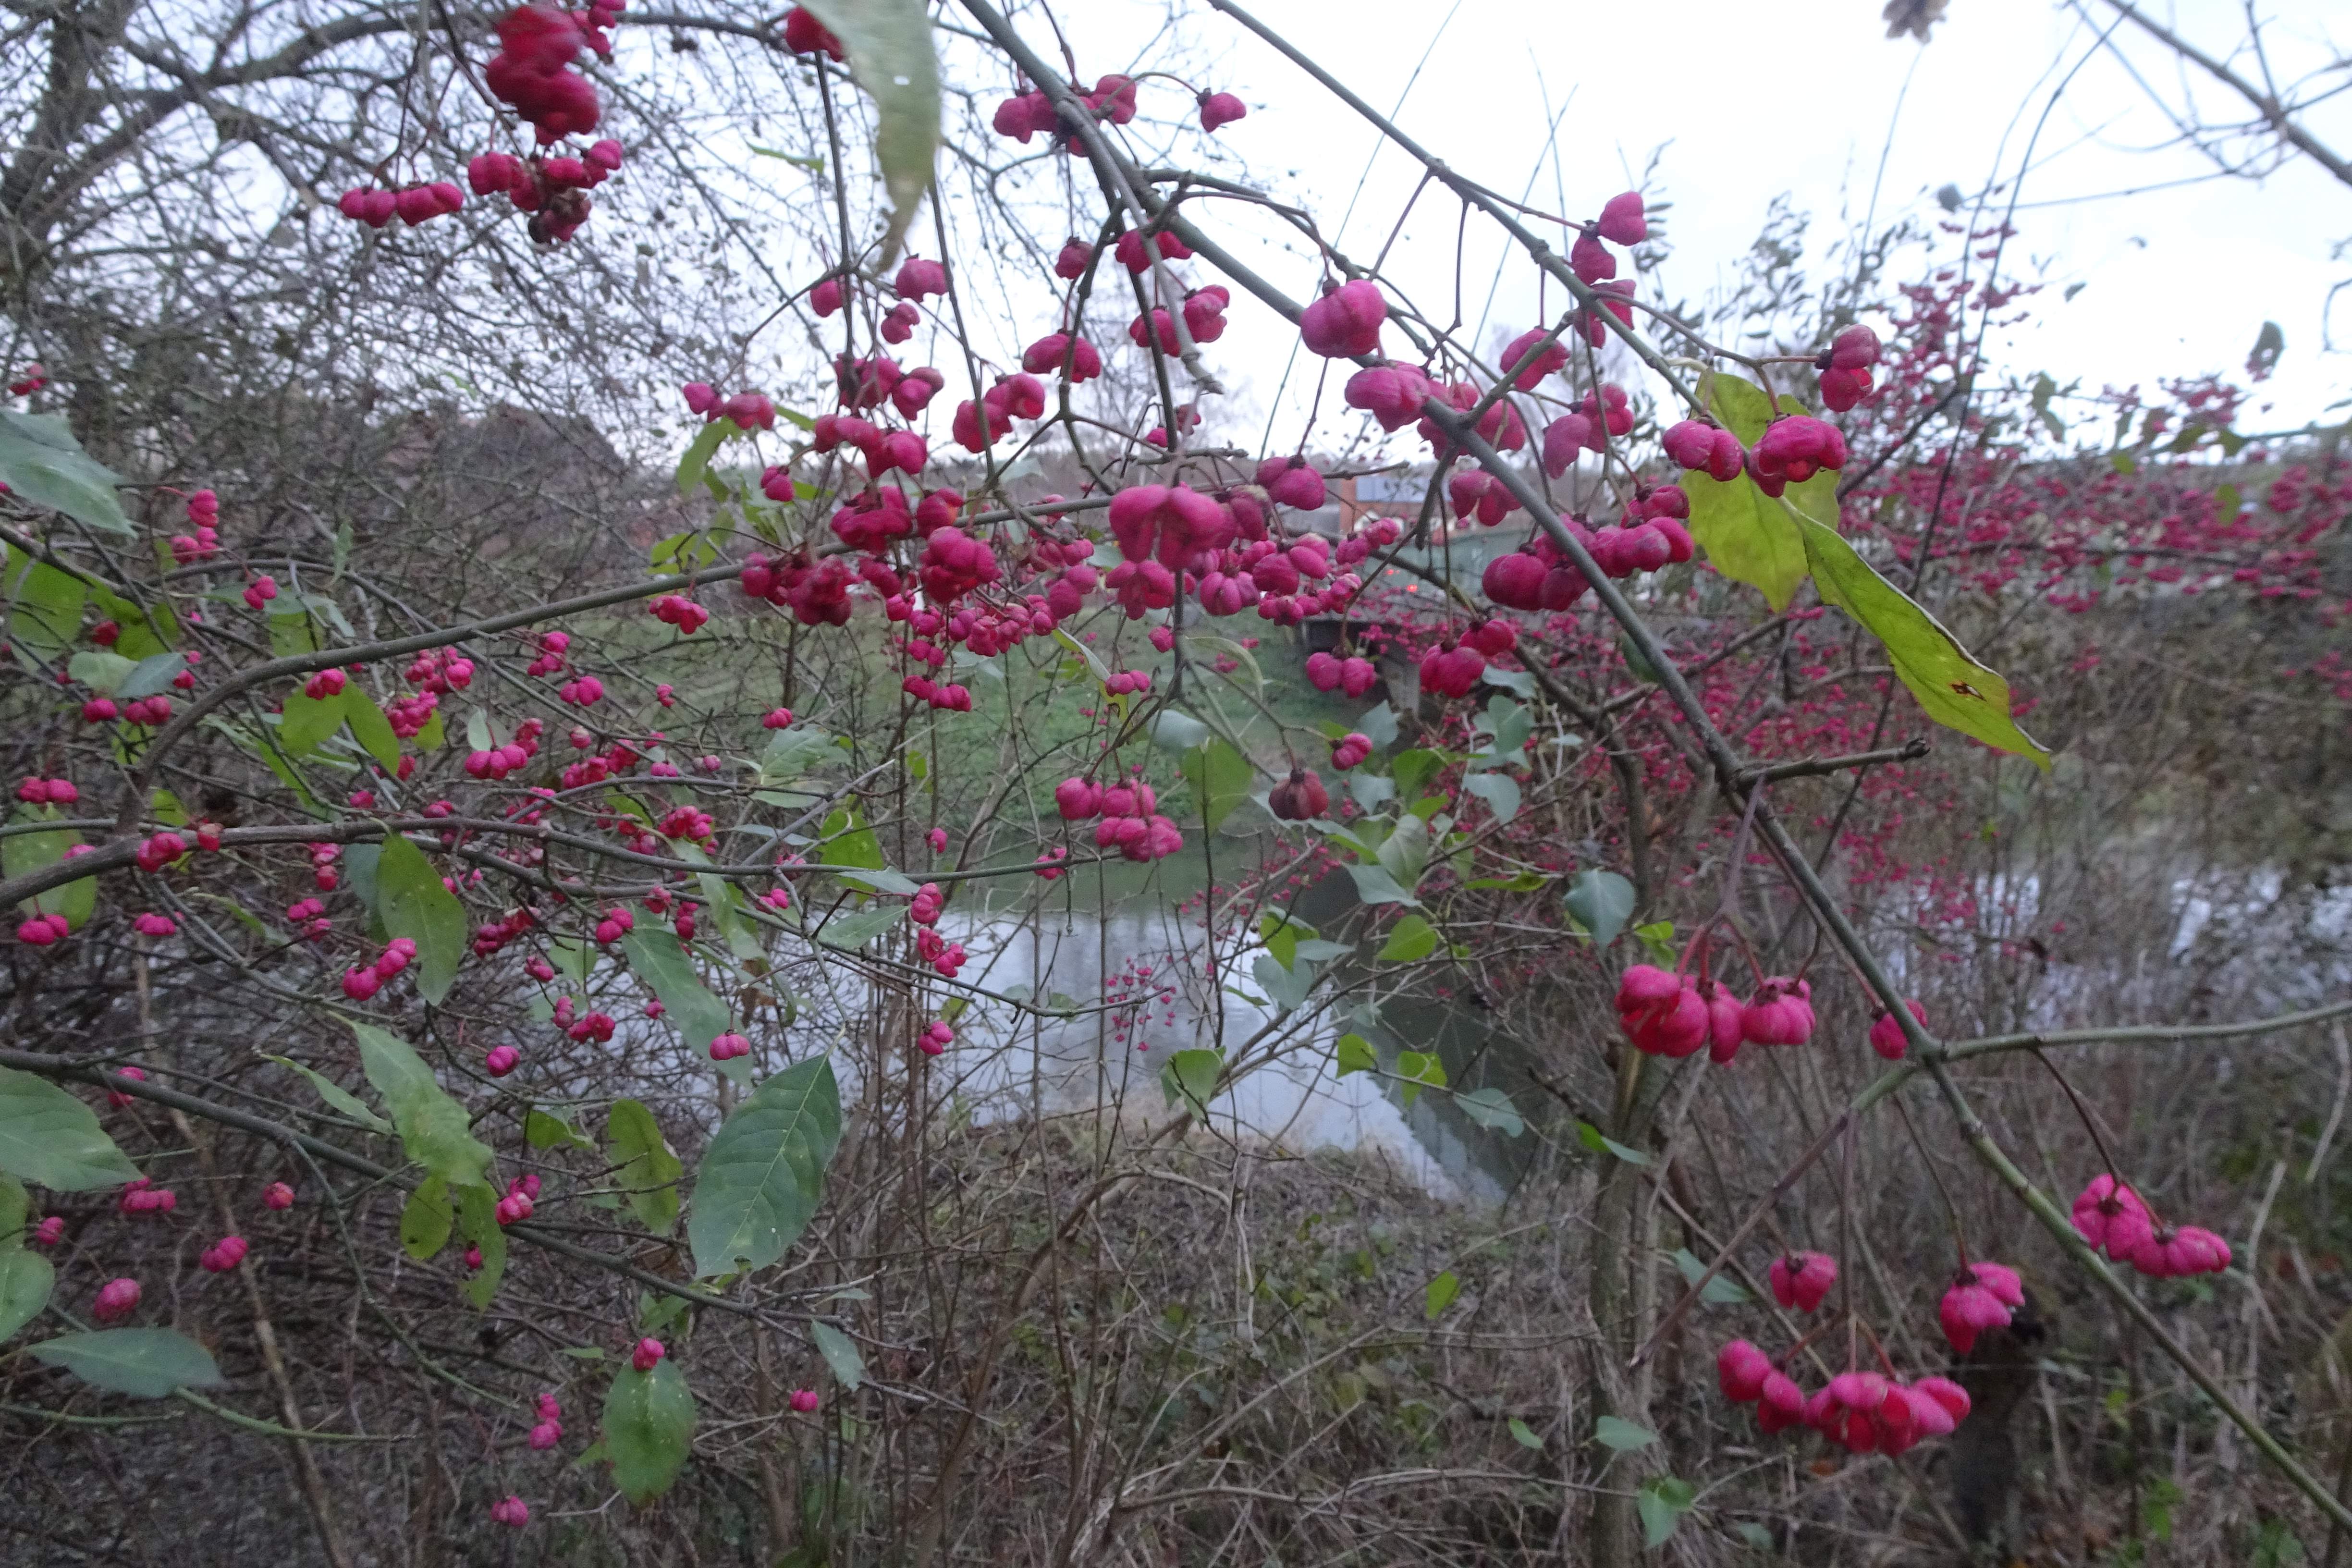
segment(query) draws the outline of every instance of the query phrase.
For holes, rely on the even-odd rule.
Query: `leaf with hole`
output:
[[[698,1277],[764,1268],[782,1256],[806,1228],[824,1195],[825,1170],[841,1137],[839,1092],[829,1058],[814,1058],[793,1065],[762,1083],[711,1138],[696,1177],[688,1234]]]

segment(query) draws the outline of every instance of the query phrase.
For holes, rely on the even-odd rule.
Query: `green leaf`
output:
[[[63,419],[0,409],[0,478],[20,500],[68,515],[105,532],[131,537],[137,531],[123,512],[116,491],[121,477],[88,455]]]
[[[1439,752],[1417,747],[1400,753],[1391,760],[1391,775],[1400,795],[1407,799],[1421,795],[1426,784],[1443,769],[1445,759]]]
[[[1543,1447],[1543,1440],[1522,1418],[1510,1417],[1507,1425],[1512,1438],[1525,1448],[1539,1452]]]
[[[19,833],[0,840],[0,875],[13,878],[56,865],[84,842],[78,829],[58,828],[46,831]],[[96,907],[97,879],[80,878],[19,902],[19,907],[29,914],[62,914],[77,931],[88,922]],[[20,807],[16,817],[19,824],[56,818],[59,814],[55,806],[37,808]]]
[[[1462,1284],[1454,1271],[1446,1270],[1429,1281],[1424,1293],[1424,1312],[1427,1319],[1433,1321],[1458,1298]]]
[[[47,1258],[36,1251],[18,1246],[0,1249],[0,1342],[12,1337],[40,1312],[48,1302],[54,1285],[54,1268]]]
[[[271,614],[267,617],[272,657],[282,658],[316,652],[318,645],[310,616],[307,611],[299,609],[289,613]]]
[[[1507,823],[1517,816],[1522,805],[1522,790],[1518,783],[1507,774],[1500,772],[1476,772],[1465,776],[1463,786],[1466,792],[1486,801],[1498,824]]]
[[[1384,750],[1393,746],[1400,733],[1399,717],[1390,704],[1383,702],[1360,715],[1354,723],[1354,731],[1362,733],[1374,743],[1376,749]]]
[[[79,1191],[124,1185],[141,1173],[100,1127],[89,1107],[60,1087],[28,1072],[0,1067],[0,1171],[54,1191]]]
[[[82,580],[41,562],[12,546],[6,553],[5,595],[10,602],[8,631],[11,641],[45,658],[53,659],[66,653],[78,637],[87,589]]]
[[[688,1458],[697,1416],[693,1397],[675,1363],[666,1358],[646,1373],[629,1366],[615,1373],[603,1409],[603,1442],[611,1463],[614,1484],[635,1505],[645,1505],[667,1490]]]
[[[100,585],[89,584],[89,600],[105,619],[114,620],[120,629],[112,651],[140,661],[166,651],[169,641],[180,635],[177,618],[167,603],[156,602],[152,617],[131,602],[114,595]]]
[[[114,695],[124,700],[133,700],[159,694],[170,689],[173,681],[186,667],[185,656],[176,651],[168,651],[152,655],[140,660],[123,679]],[[121,647],[123,637],[117,636],[117,647]]]
[[[1295,963],[1299,941],[1317,936],[1316,929],[1285,911],[1270,911],[1260,918],[1259,933],[1268,952],[1286,970]]]
[[[1378,1059],[1370,1045],[1362,1036],[1353,1033],[1341,1035],[1336,1044],[1337,1076],[1345,1077],[1353,1072],[1377,1070]]]
[[[548,955],[553,966],[575,984],[584,985],[596,962],[597,954],[593,946],[584,939],[557,938],[548,943]]]
[[[677,464],[675,479],[678,494],[690,496],[702,483],[711,458],[722,442],[731,436],[743,433],[731,418],[722,417],[706,422]]]
[[[1397,1059],[1397,1070],[1403,1104],[1410,1107],[1424,1088],[1444,1088],[1448,1080],[1441,1060],[1434,1052],[1401,1051]]]
[[[399,1226],[402,1243],[409,1257],[425,1262],[436,1256],[446,1244],[454,1226],[454,1215],[446,1181],[437,1175],[426,1179],[412,1194],[404,1208]]]
[[[1250,762],[1223,739],[1212,737],[1206,743],[1186,750],[1180,757],[1178,769],[1190,786],[1195,806],[1207,831],[1213,832],[1225,821],[1234,807],[1248,798],[1255,778]]]
[[[363,1069],[390,1113],[408,1158],[456,1188],[488,1183],[493,1152],[473,1138],[466,1110],[441,1089],[428,1066],[407,1043],[373,1025],[346,1018],[358,1041]]]
[[[346,684],[341,695],[344,718],[352,736],[373,761],[391,773],[398,768],[402,754],[398,739],[383,710],[367,692],[353,682]]]
[[[394,1133],[395,1129],[356,1097],[317,1071],[283,1057],[264,1054],[266,1058],[291,1069],[308,1079],[322,1099],[337,1110],[373,1131],[383,1133]]]
[[[820,1352],[835,1377],[846,1389],[854,1391],[861,1385],[865,1376],[865,1364],[856,1345],[845,1332],[829,1323],[820,1321],[812,1324],[812,1335]]]
[[[159,1328],[121,1328],[57,1336],[28,1346],[29,1353],[44,1363],[63,1368],[87,1383],[102,1389],[150,1399],[167,1397],[176,1387],[214,1387],[224,1382],[210,1353],[194,1341],[173,1330]]]
[[[468,1303],[478,1310],[486,1310],[494,1298],[507,1263],[508,1248],[505,1231],[498,1223],[496,1210],[498,1200],[491,1187],[483,1185],[462,1188],[458,1194],[458,1221],[461,1231],[480,1253],[482,1263],[462,1288]]]
[[[1788,513],[1799,527],[1822,598],[1844,611],[1885,645],[1898,676],[1935,721],[2000,751],[2029,757],[2046,772],[2051,765],[2051,754],[2021,730],[2011,716],[2010,689],[2000,675],[1974,659],[1946,627],[1881,576],[1832,528],[1791,505]]]
[[[1672,968],[1676,961],[1675,928],[1671,921],[1648,923],[1636,928],[1634,933],[1657,965]]]
[[[620,1166],[617,1173],[632,1209],[641,1224],[656,1235],[667,1235],[675,1224],[681,1205],[677,1184],[683,1174],[683,1164],[667,1144],[650,1110],[635,1100],[616,1100],[607,1115],[607,1140]]]
[[[1700,1293],[1702,1301],[1712,1304],[1733,1305],[1745,1303],[1750,1300],[1748,1292],[1735,1281],[1717,1272]],[[1707,1274],[1706,1265],[1687,1248],[1679,1248],[1672,1255],[1673,1260],[1687,1285],[1695,1285]]]
[[[806,8],[842,41],[853,76],[875,100],[877,116],[875,155],[893,208],[877,266],[888,266],[913,220],[918,204],[930,182],[941,132],[941,94],[928,10],[922,0],[811,0]]]
[[[840,880],[880,893],[901,897],[911,897],[919,890],[919,885],[901,872],[886,868],[877,870],[856,870],[841,873]]]
[[[823,863],[879,870],[887,865],[874,832],[854,810],[844,808],[830,814],[821,830],[819,844],[815,847]]]
[[[289,758],[300,758],[315,749],[342,726],[344,711],[341,696],[318,700],[298,691],[286,698],[277,735],[278,745]]]
[[[468,711],[465,723],[466,737],[469,751],[480,752],[493,749],[494,739],[486,712],[478,706]]]
[[[906,910],[894,905],[873,908],[849,914],[834,916],[818,933],[818,941],[824,945],[849,952],[859,951],[893,928],[906,922]]]
[[[597,1145],[576,1129],[563,1117],[534,1106],[526,1112],[524,1130],[527,1143],[535,1150],[544,1150],[561,1146],[577,1148],[591,1152],[596,1152]]]
[[[1385,867],[1377,864],[1352,863],[1346,866],[1354,882],[1360,900],[1369,906],[1392,903],[1418,907],[1420,901],[1412,893],[1402,886]]]
[[[1563,899],[1568,911],[1580,928],[1589,934],[1597,949],[1606,949],[1622,931],[1634,910],[1635,895],[1633,885],[1620,874],[1590,868],[1573,879]]]
[[[105,695],[116,695],[122,684],[138,667],[132,661],[112,651],[99,649],[76,652],[68,662],[68,673],[70,679]]]
[[[1651,1157],[1645,1152],[1631,1148],[1607,1137],[1591,1123],[1580,1121],[1577,1124],[1578,1137],[1586,1148],[1596,1153],[1605,1152],[1618,1159],[1638,1166],[1645,1166],[1651,1163]]]
[[[1736,1531],[1746,1544],[1757,1550],[1769,1552],[1774,1550],[1774,1539],[1769,1530],[1753,1521],[1738,1522],[1735,1527]]]
[[[404,836],[391,832],[383,842],[377,874],[381,915],[387,932],[394,937],[406,937],[417,943],[417,988],[425,1000],[436,1005],[445,1000],[467,950],[468,932],[465,910],[426,856]]]
[[[1153,741],[1163,748],[1180,752],[1205,745],[1214,736],[1208,725],[1195,717],[1174,708],[1164,708],[1156,713],[1147,726],[1148,732]]]
[[[1599,1417],[1594,1435],[1596,1440],[1612,1450],[1621,1452],[1635,1450],[1656,1442],[1656,1435],[1645,1427],[1614,1415],[1604,1415]]]
[[[646,922],[624,935],[620,943],[633,972],[652,986],[664,1006],[666,1017],[680,1030],[689,1049],[704,1054],[716,1036],[728,1030],[730,1012],[702,983],[675,934],[668,929]]]
[[[1220,1052],[1202,1047],[1173,1052],[1162,1070],[1162,1087],[1169,1104],[1182,1102],[1195,1118],[1206,1121],[1209,1104],[1223,1075],[1224,1061]]]
[[[1397,922],[1377,957],[1383,962],[1409,963],[1426,957],[1435,950],[1439,941],[1438,934],[1426,920],[1416,914],[1407,914]]]
[[[1507,1137],[1519,1137],[1525,1131],[1525,1122],[1506,1092],[1499,1089],[1490,1087],[1455,1094],[1454,1102],[1468,1119],[1480,1127],[1501,1131]]]
[[[841,1116],[837,1086],[829,1059],[819,1056],[795,1064],[763,1082],[711,1139],[696,1178],[688,1235],[698,1277],[761,1269],[780,1258],[803,1232],[823,1198],[825,1169],[840,1140]]]
[[[1664,1544],[1675,1532],[1682,1519],[1696,1503],[1696,1492],[1692,1483],[1672,1477],[1656,1477],[1643,1483],[1637,1497],[1637,1512],[1643,1523],[1646,1546],[1654,1549]]]
[[[1807,574],[1804,546],[1785,513],[1743,473],[1727,483],[1716,481],[1702,470],[1683,474],[1678,481],[1689,499],[1688,530],[1718,573],[1732,580],[1757,587],[1775,612],[1785,609]],[[1703,393],[1717,420],[1751,447],[1769,420],[1769,403],[1761,387],[1737,376],[1714,372],[1702,378]],[[1833,509],[1836,473],[1827,471],[1794,489],[1827,486]]]

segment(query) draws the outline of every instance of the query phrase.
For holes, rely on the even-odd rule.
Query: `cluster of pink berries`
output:
[[[188,844],[177,833],[166,830],[153,835],[142,841],[135,854],[135,862],[142,870],[151,874],[156,873],[190,853]]]
[[[626,907],[616,905],[608,910],[598,921],[593,931],[595,941],[600,945],[608,946],[619,941],[622,936],[634,929],[634,915]]]
[[[119,718],[136,726],[159,727],[169,721],[173,710],[170,698],[159,694],[128,701],[119,707],[110,698],[98,697],[83,703],[80,715],[87,723],[110,722]]]
[[[300,929],[305,939],[315,942],[322,939],[331,929],[331,921],[325,916],[323,903],[316,898],[306,898],[289,906],[285,912],[288,921]]]
[[[945,895],[937,884],[928,882],[921,885],[911,898],[908,917],[915,924],[927,927],[936,925],[945,903]]]
[[[813,561],[803,551],[783,562],[772,563],[764,554],[752,553],[739,578],[744,594],[791,610],[797,621],[805,626],[846,625],[851,612],[849,590],[856,578],[848,566],[834,556]]]
[[[218,500],[215,491],[206,488],[192,493],[185,501],[186,515],[194,530],[193,535],[174,535],[169,542],[176,564],[188,565],[210,559],[219,552],[217,530]]]
[[[565,668],[571,638],[568,634],[561,631],[551,631],[540,636],[538,639],[538,653],[526,668],[526,674],[534,678],[560,672]]]
[[[1370,659],[1355,656],[1342,658],[1329,652],[1318,652],[1308,656],[1306,664],[1306,674],[1311,685],[1322,691],[1339,689],[1351,699],[1364,696],[1380,679],[1377,668]]]
[[[1211,285],[1188,291],[1179,306],[1184,330],[1195,344],[1212,343],[1221,338],[1226,327],[1223,312],[1231,307],[1231,292],[1222,285]],[[1153,307],[1147,316],[1139,314],[1130,321],[1127,335],[1139,349],[1157,346],[1161,354],[1175,355],[1182,347],[1174,319],[1165,308]]]
[[[542,1392],[537,1396],[536,1405],[537,1420],[529,1436],[529,1447],[535,1451],[545,1451],[552,1448],[560,1442],[562,1433],[560,1418],[562,1413],[560,1403],[551,1392]]]
[[[1059,135],[1063,131],[1055,104],[1044,91],[1034,89],[1000,101],[991,121],[995,132],[1025,145],[1033,134]],[[1122,73],[1099,77],[1092,91],[1076,95],[1086,112],[1096,121],[1121,126],[1132,121],[1138,110],[1137,82]],[[1196,95],[1202,127],[1210,132],[1245,116],[1246,108],[1230,94]],[[1084,140],[1073,131],[1062,140],[1066,152],[1081,153]]]
[[[155,1187],[151,1177],[141,1175],[128,1184],[118,1200],[118,1211],[126,1215],[152,1213],[171,1213],[176,1207],[176,1194],[169,1189]]]
[[[471,660],[459,656],[450,649],[441,648],[419,653],[404,672],[405,680],[429,693],[440,694],[464,689],[470,685],[474,666]]]
[[[625,159],[621,143],[609,138],[595,142],[580,156],[535,154],[527,160],[497,151],[478,155],[468,163],[468,181],[476,195],[507,195],[513,207],[530,215],[528,230],[533,241],[553,244],[568,242],[593,213],[593,200],[585,194],[616,173]]]
[[[648,605],[648,613],[665,623],[675,626],[684,635],[692,636],[709,620],[709,610],[690,598],[675,595],[656,595]],[[671,689],[665,687],[661,689],[666,692]]]
[[[346,997],[356,1003],[371,999],[382,987],[405,970],[416,956],[416,942],[408,937],[394,937],[372,965],[346,969],[341,980],[341,989]]]
[[[943,1019],[935,1019],[927,1024],[917,1038],[919,1047],[925,1056],[939,1056],[954,1038],[953,1031]]]
[[[1057,812],[1066,822],[1082,822],[1098,817],[1095,842],[1098,848],[1116,849],[1127,859],[1140,862],[1160,859],[1182,847],[1181,832],[1171,819],[1157,813],[1155,791],[1141,777],[1106,787],[1075,775],[1057,784],[1055,793]]]
[[[174,921],[169,916],[155,911],[145,911],[136,915],[132,920],[133,929],[142,935],[160,938],[176,934],[178,929]]]
[[[749,1055],[752,1047],[749,1039],[740,1033],[728,1032],[715,1035],[709,1045],[709,1053],[713,1061],[726,1061]]]
[[[9,384],[8,392],[11,396],[27,396],[47,385],[48,379],[44,366],[37,362],[26,365],[19,377]]]
[[[511,1494],[492,1504],[488,1513],[492,1521],[520,1529],[528,1524],[530,1516],[529,1506],[517,1494]]]
[[[528,1173],[510,1182],[507,1194],[499,1201],[494,1209],[495,1221],[502,1227],[530,1217],[534,1211],[535,1199],[541,1189],[541,1179],[534,1173]]]
[[[575,1016],[575,1005],[571,997],[559,998],[554,1008],[552,1021],[566,1033],[568,1038],[580,1043],[609,1043],[617,1025],[608,1014],[593,1010]]]
[[[226,1273],[236,1268],[249,1251],[248,1245],[243,1237],[232,1235],[224,1237],[211,1247],[200,1254],[200,1266],[208,1272]]]
[[[726,417],[745,431],[755,429],[773,430],[776,415],[772,401],[764,395],[746,390],[722,398],[709,384],[690,383],[681,387],[681,395],[690,411],[702,416],[707,423]]]
[[[1636,1048],[1647,1054],[1680,1058],[1706,1047],[1714,1062],[1731,1062],[1744,1044],[1800,1045],[1811,1038],[1815,1022],[1808,981],[1777,976],[1763,979],[1753,997],[1744,1005],[1725,987],[1706,977],[1638,963],[1626,969],[1614,1000],[1622,1028]]]
[[[916,949],[919,959],[928,963],[943,978],[954,980],[969,956],[962,943],[943,939],[934,929],[924,927],[917,930]]]
[[[2073,1204],[2072,1218],[2074,1227],[2094,1250],[2104,1249],[2114,1261],[2126,1262],[2141,1274],[2155,1278],[2170,1278],[2226,1270],[2232,1257],[2227,1242],[2214,1233],[2194,1226],[2173,1226],[2159,1222],[2135,1191],[2110,1173],[2102,1173],[2091,1182]]]
[[[78,788],[68,780],[29,777],[20,782],[16,795],[20,801],[36,805],[60,805],[75,804],[79,799]]]
[[[464,204],[464,194],[452,183],[440,181],[409,186],[396,191],[375,187],[353,187],[341,194],[336,205],[342,216],[378,230],[387,226],[395,216],[411,226],[458,211]]]
[[[593,131],[600,121],[600,104],[593,82],[572,67],[584,47],[609,59],[612,47],[606,34],[624,6],[614,0],[592,0],[587,11],[575,15],[547,5],[526,5],[510,11],[496,24],[501,47],[484,68],[483,79],[491,92],[533,126],[540,146]]]
[[[559,700],[569,705],[583,707],[590,706],[602,700],[604,694],[604,689],[600,679],[588,675],[565,683],[558,689]]]
[[[63,913],[35,914],[21,921],[16,931],[16,939],[25,945],[37,947],[51,945],[63,941],[71,935],[70,922]]]
[[[950,424],[951,437],[968,452],[982,453],[1013,432],[1013,421],[1043,419],[1046,405],[1044,384],[1034,375],[1023,371],[998,379],[977,402],[966,399],[959,404]]]

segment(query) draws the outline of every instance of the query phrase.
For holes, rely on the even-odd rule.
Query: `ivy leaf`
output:
[[[1616,873],[1590,868],[1574,879],[1563,898],[1568,912],[1593,941],[1596,949],[1605,949],[1622,932],[1634,908],[1635,889],[1629,880]]]
[[[123,1185],[140,1175],[138,1170],[101,1128],[89,1106],[61,1088],[29,1072],[0,1067],[0,1171],[54,1191],[79,1191]]]
[[[667,1235],[675,1224],[679,1209],[678,1183],[683,1173],[682,1163],[667,1146],[650,1110],[640,1102],[626,1099],[615,1101],[607,1117],[607,1138],[620,1164],[618,1174],[634,1214],[647,1229],[656,1235]]]
[[[1429,1281],[1424,1293],[1424,1311],[1426,1319],[1434,1321],[1458,1298],[1462,1284],[1454,1270],[1446,1270]]]
[[[2027,756],[2047,773],[2052,755],[2018,727],[2011,717],[2010,688],[2000,675],[1974,659],[1948,629],[1873,569],[1835,530],[1793,505],[1787,511],[1800,530],[1822,599],[1844,611],[1885,645],[1899,678],[1936,721],[1978,740],[1995,750]]]
[[[1248,798],[1255,777],[1249,761],[1223,739],[1213,737],[1204,743],[1184,751],[1179,758],[1179,770],[1192,790],[1193,802],[1207,831],[1215,832],[1238,805]]]
[[[764,1081],[712,1138],[697,1175],[688,1234],[698,1277],[763,1268],[780,1258],[802,1234],[823,1197],[825,1169],[840,1140],[841,1116],[837,1085],[828,1058],[818,1057],[795,1064]]]
[[[604,1446],[612,1467],[613,1483],[637,1507],[667,1492],[688,1458],[697,1415],[694,1400],[675,1362],[665,1359],[646,1373],[628,1366],[614,1374],[603,1411]]]
[[[64,1368],[83,1381],[101,1389],[152,1399],[167,1397],[176,1387],[214,1387],[224,1382],[210,1353],[194,1341],[173,1330],[159,1328],[121,1328],[57,1336],[27,1346],[30,1354],[44,1363]]]
[[[456,1188],[488,1184],[493,1152],[473,1138],[466,1109],[441,1089],[431,1069],[407,1043],[371,1024],[347,1019],[357,1039],[364,1071],[390,1112],[407,1157]]]
[[[677,938],[669,929],[646,924],[625,934],[620,942],[633,972],[650,984],[664,1005],[666,1017],[680,1030],[689,1049],[705,1054],[715,1036],[726,1032],[731,1017],[729,1009],[701,983]]]
[[[135,536],[136,530],[122,511],[117,491],[121,478],[89,456],[64,420],[0,409],[0,478],[19,499],[68,515],[102,531],[125,536]]]
[[[467,925],[463,907],[425,854],[403,835],[390,832],[382,844],[377,870],[379,908],[384,927],[391,937],[407,937],[417,944],[418,989],[427,1001],[436,1005],[445,1000],[467,950]]]
[[[875,99],[877,113],[876,157],[893,207],[877,265],[887,266],[893,260],[931,177],[941,134],[941,94],[928,9],[921,0],[811,0],[806,8],[842,41],[854,79]]]

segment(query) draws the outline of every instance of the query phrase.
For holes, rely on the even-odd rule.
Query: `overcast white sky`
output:
[[[1772,197],[1787,192],[1815,216],[1815,247],[1859,221],[1876,186],[1880,225],[1906,211],[1940,215],[1932,194],[1949,182],[1970,195],[2015,179],[2028,140],[2064,72],[2090,53],[2049,115],[2022,187],[2011,263],[2049,280],[2030,326],[1993,348],[1996,369],[2117,386],[2216,369],[2237,376],[2265,319],[2284,329],[2287,353],[2246,423],[2270,428],[2316,418],[2352,386],[2352,357],[2320,353],[2328,289],[2352,268],[2330,254],[2352,234],[2352,190],[2300,157],[2263,180],[2210,179],[2211,161],[2172,142],[2174,128],[2115,55],[2095,46],[2115,14],[2089,0],[2097,26],[2053,0],[1955,0],[1929,45],[1885,38],[1877,0],[1654,0],[1647,6],[1488,0],[1256,0],[1254,10],[1385,110],[1440,155],[1482,182],[1517,195],[1542,162],[1533,200],[1555,201],[1545,110],[1568,106],[1557,137],[1569,212],[1588,216],[1663,147],[1653,187],[1673,201],[1667,296],[1703,295],[1755,237]],[[1259,181],[1307,195],[1328,226],[1347,208],[1377,141],[1371,130],[1234,23],[1197,11],[1187,31],[1226,53],[1209,85],[1240,93],[1252,115],[1220,133]],[[2273,68],[2284,84],[2352,41],[2352,3],[2280,0],[2263,8]],[[1083,69],[1109,67],[1159,26],[1166,12],[1148,0],[1093,0],[1064,13]],[[1358,256],[1378,249],[1417,173],[1393,150],[1381,153],[1341,244]],[[2127,27],[2114,37],[2151,86],[2176,101],[2191,89],[2215,117],[2242,118],[2242,107]],[[2220,54],[2245,37],[2240,0],[2146,0],[2151,12]],[[1406,230],[1402,272],[1432,286],[1453,271],[1454,211],[1433,202]],[[2333,146],[2352,153],[2352,91],[2311,117]],[[1496,313],[1515,330],[1532,318],[1533,295],[1506,291]],[[1272,274],[1304,295],[1312,266],[1296,260]],[[1489,249],[1469,294],[1475,319],[1493,265]],[[2336,320],[2352,347],[2352,289]],[[1263,405],[1264,385],[1236,391]]]

